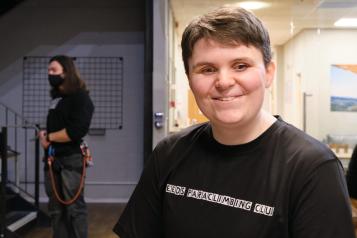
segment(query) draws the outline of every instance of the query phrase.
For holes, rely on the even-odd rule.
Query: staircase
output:
[[[0,162],[0,172],[1,176],[0,185],[0,238],[15,238],[19,237],[18,232],[24,229],[29,229],[34,226],[42,225],[49,226],[49,217],[39,209],[39,141],[33,139],[37,133],[36,128],[28,123],[23,117],[0,102]],[[24,0],[0,0],[0,18],[8,12]],[[29,177],[31,167],[34,167],[35,173],[34,179]],[[32,192],[28,185],[34,185]],[[34,162],[35,166],[28,166]],[[7,166],[13,164],[14,166]]]
[[[6,198],[7,199],[6,204],[6,219],[5,224],[8,230],[13,233],[22,228],[29,225],[35,225],[34,223],[38,215],[38,211],[36,207],[30,201],[26,200],[23,196],[15,192],[9,187],[7,187],[6,190],[7,195]]]
[[[15,237],[21,237],[17,234],[23,230],[31,228],[38,225],[49,225],[49,218],[39,207],[39,187],[40,147],[37,135],[38,130],[36,126],[31,125],[18,114],[0,102],[0,125],[2,125],[0,135],[0,155],[1,165],[0,196],[0,237],[10,238]]]
[[[4,237],[18,237],[15,232],[23,227],[30,225],[36,221],[38,211],[33,204],[33,200],[30,196],[23,192],[20,192],[19,181],[17,181],[13,184],[9,181],[8,181],[4,188],[5,192],[1,196],[5,202],[5,216],[4,218],[5,220],[3,229],[7,230],[7,235]],[[7,148],[7,160],[14,160],[16,165],[14,169],[18,169],[18,157],[20,154],[10,148]],[[1,181],[7,181],[3,176],[4,174],[7,175],[7,172],[1,171]],[[1,165],[1,168],[5,168],[6,166]],[[19,176],[14,176],[17,178]],[[15,172],[18,174],[18,171]]]

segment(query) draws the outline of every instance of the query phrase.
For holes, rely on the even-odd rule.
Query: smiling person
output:
[[[193,126],[166,138],[156,146],[139,182],[114,230],[122,238],[155,238],[159,237],[176,238],[195,238],[199,237],[212,238],[222,237],[281,238],[350,238],[354,237],[354,231],[343,169],[337,158],[326,146],[284,121],[279,116],[275,117],[262,109],[265,89],[271,85],[274,77],[275,66],[272,60],[269,35],[262,23],[252,13],[240,8],[219,8],[192,21],[184,31],[181,44],[184,64],[189,83],[199,108],[210,122]]]

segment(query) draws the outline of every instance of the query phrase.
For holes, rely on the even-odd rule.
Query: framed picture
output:
[[[335,64],[331,66],[331,85],[330,106],[330,110],[334,112],[357,112],[357,64],[345,65]]]

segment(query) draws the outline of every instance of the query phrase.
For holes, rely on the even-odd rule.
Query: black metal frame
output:
[[[90,57],[72,57],[81,75],[85,80],[91,93],[91,98],[96,108],[91,123],[91,129],[123,129],[123,116],[124,70],[124,58],[119,56],[117,57]],[[49,97],[50,86],[47,81],[48,74],[47,67],[50,57],[46,56],[25,56],[23,59],[23,73],[22,114],[27,120],[34,124],[38,124],[42,127],[45,127],[46,117],[50,103],[50,95]]]
[[[3,126],[1,131],[0,138],[0,149],[1,163],[2,167],[1,168],[1,180],[0,201],[0,237],[5,237],[6,227],[6,198],[7,200],[6,191],[7,171],[7,155],[6,151],[7,139],[7,128]]]
[[[8,157],[7,152],[7,127],[3,127],[1,128],[0,139],[0,147],[1,165],[2,163],[1,172],[1,180],[0,201],[0,237],[9,238],[18,238],[19,236],[15,233],[7,229],[6,224],[6,213],[7,195],[6,191],[7,175],[7,161]]]
[[[8,161],[9,155],[13,154],[18,155],[18,145],[17,140],[21,139],[18,134],[20,128],[24,130],[24,152],[25,172],[25,176],[24,180],[25,188],[17,187],[16,188],[23,193],[26,194],[34,199],[33,204],[29,206],[38,212],[38,217],[37,222],[47,225],[49,220],[48,216],[40,210],[39,203],[40,170],[40,146],[39,139],[37,136],[39,129],[37,125],[31,125],[18,114],[0,102],[0,108],[4,113],[3,123],[6,125],[1,128],[0,137],[0,146],[1,170],[0,197],[0,237],[19,237],[14,233],[7,229],[7,220],[6,216],[8,208],[7,199],[14,195],[9,196],[7,193],[9,192],[7,185],[12,183],[8,177]],[[28,130],[34,131],[34,165],[35,172],[34,177],[34,194],[31,194],[27,189],[27,184],[29,183],[27,175],[28,166],[27,162],[28,158],[28,141],[33,140],[28,138]],[[15,141],[9,140],[12,136]],[[14,148],[10,149],[10,143]],[[11,121],[11,116],[14,121]]]
[[[144,133],[143,139],[144,147],[144,164],[147,161],[152,151],[153,141],[153,98],[153,80],[152,76],[153,72],[153,0],[146,0],[145,3],[145,52],[144,73],[145,71],[144,80]]]

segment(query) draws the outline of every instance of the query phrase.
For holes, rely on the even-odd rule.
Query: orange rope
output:
[[[86,172],[86,160],[84,156],[83,158],[83,168],[81,177],[80,182],[79,188],[77,192],[73,198],[68,200],[62,200],[58,193],[55,181],[54,176],[52,169],[52,164],[54,160],[54,157],[50,156],[48,159],[49,170],[51,181],[52,186],[56,199],[61,203],[65,205],[69,205],[75,202],[78,198],[79,197],[84,185],[84,180]]]

